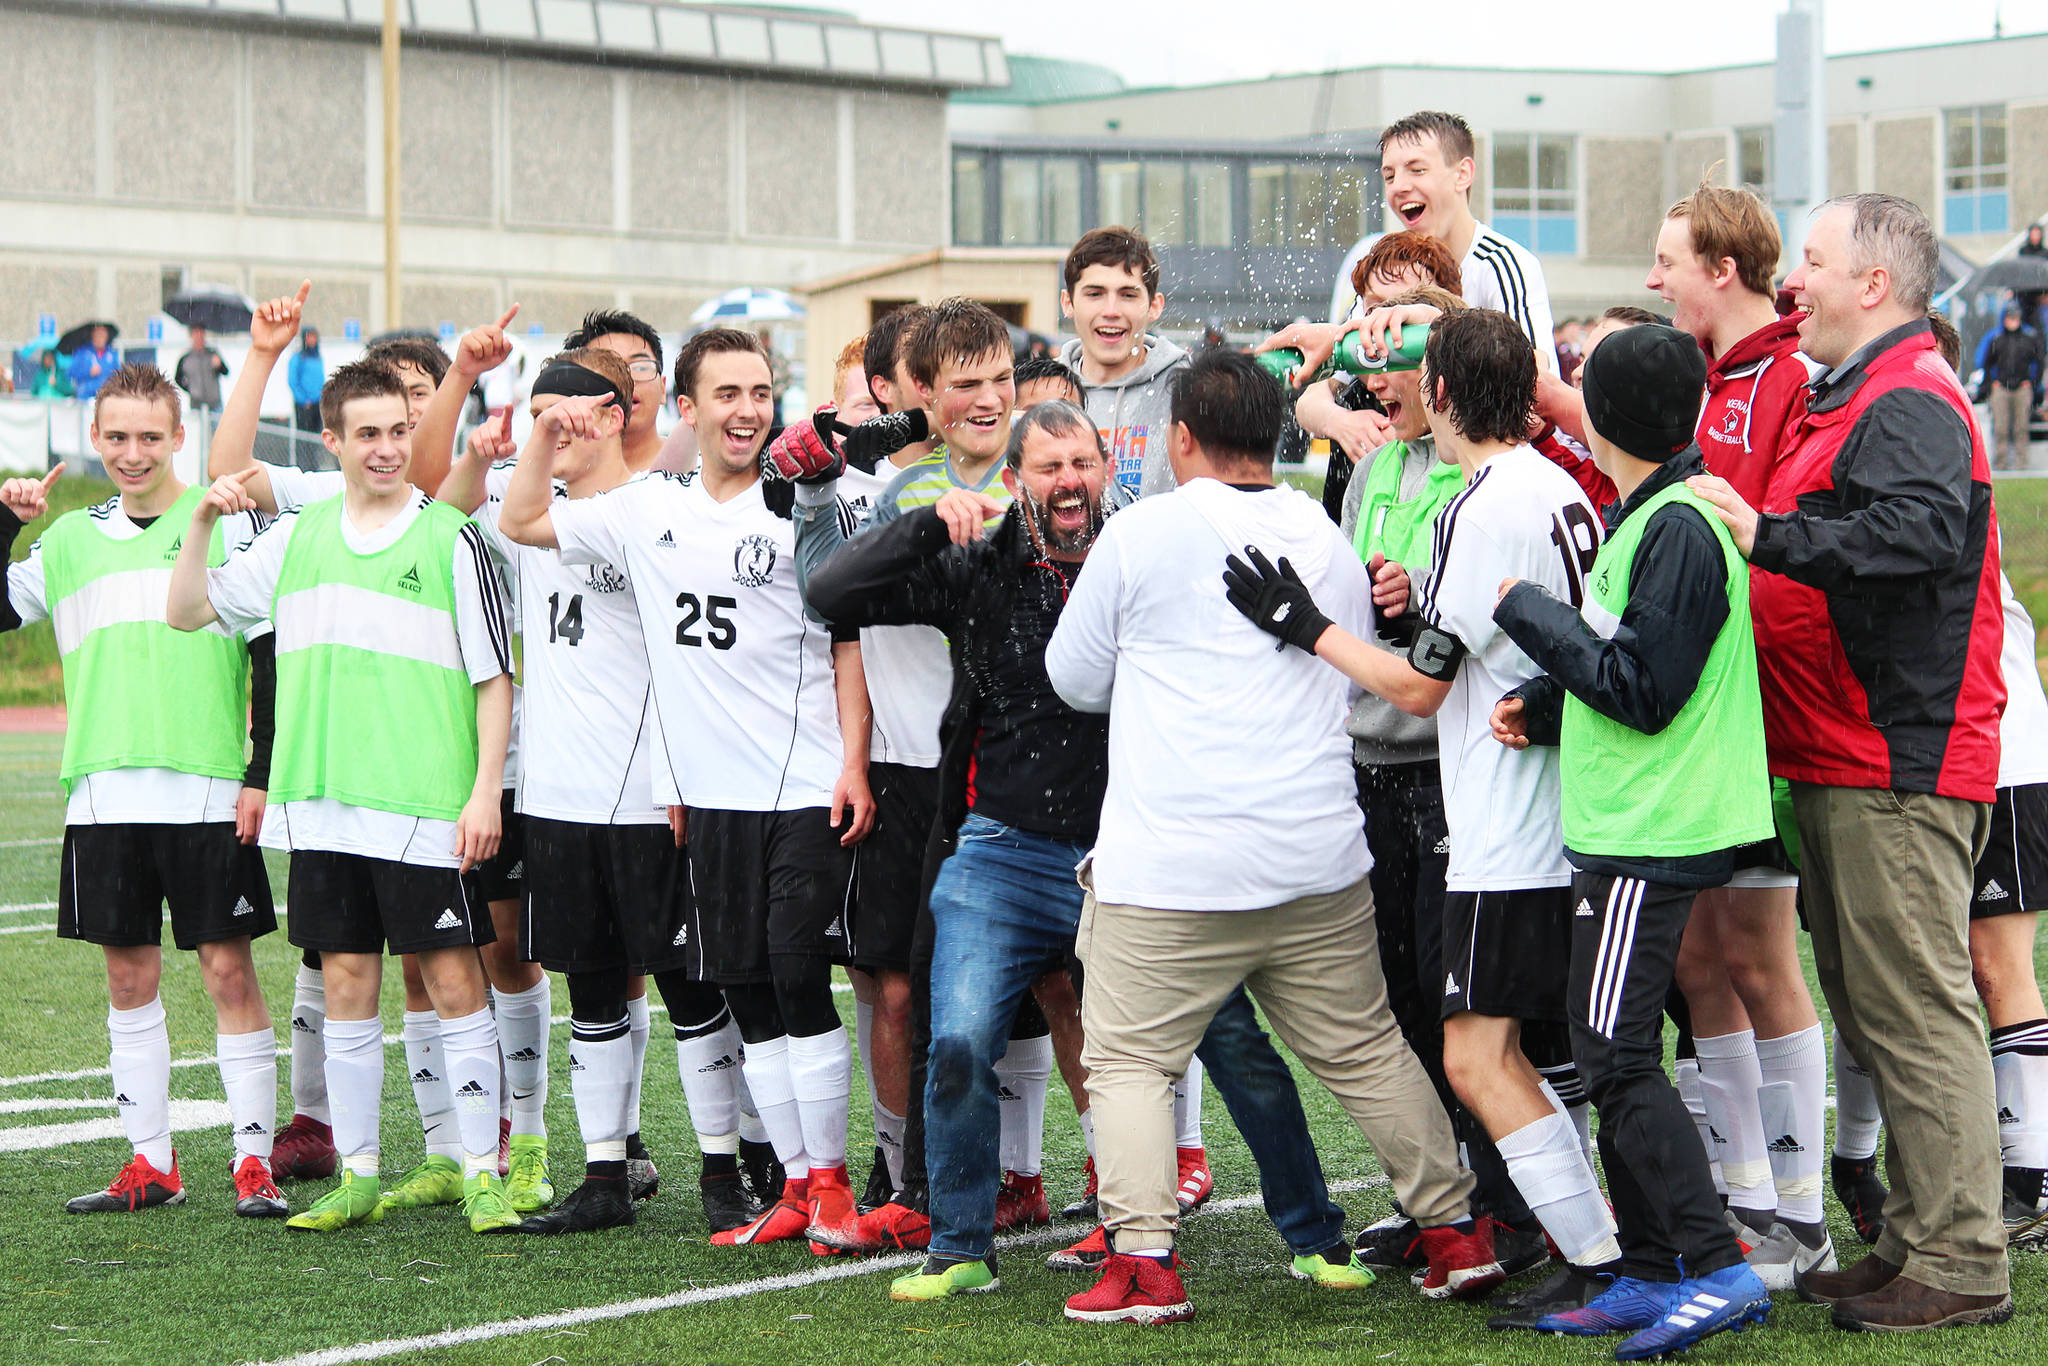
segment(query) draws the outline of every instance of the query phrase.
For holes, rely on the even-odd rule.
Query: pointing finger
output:
[[[47,493],[54,483],[62,473],[65,467],[65,462],[60,461],[41,481],[40,486],[43,492]]]
[[[509,325],[519,311],[521,305],[515,301],[499,320],[496,326],[501,330]]]
[[[310,279],[305,279],[301,284],[293,300],[294,305],[303,306],[309,296],[312,285]]]

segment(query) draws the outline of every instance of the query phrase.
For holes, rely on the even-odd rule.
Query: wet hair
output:
[[[1769,297],[1774,293],[1773,277],[1781,251],[1781,238],[1775,218],[1755,193],[1746,189],[1716,186],[1704,179],[1690,194],[1667,209],[1666,219],[1687,219],[1692,252],[1711,272],[1724,259],[1733,259],[1742,286],[1751,292]]]
[[[120,366],[103,382],[94,399],[94,423],[98,422],[102,407],[109,398],[122,398],[165,404],[171,427],[176,428],[181,422],[182,406],[178,390],[163,372],[153,365],[129,362]]]
[[[1091,266],[1102,265],[1131,272],[1139,277],[1148,296],[1158,293],[1160,267],[1149,242],[1142,233],[1124,226],[1108,226],[1089,231],[1078,240],[1066,258],[1063,269],[1065,288],[1071,293],[1084,271]]]
[[[382,354],[383,348],[378,348],[372,353],[336,369],[326,382],[321,392],[320,407],[323,428],[339,437],[345,433],[345,406],[354,400],[387,396],[397,398],[403,406],[409,400],[403,379],[392,363]]]
[[[1171,389],[1171,421],[1184,426],[1209,459],[1220,464],[1271,465],[1283,426],[1287,398],[1280,383],[1247,353],[1216,346],[1197,353],[1173,378]]]
[[[1424,285],[1408,289],[1387,299],[1381,307],[1397,307],[1418,304],[1431,306],[1448,315],[1469,311],[1473,307],[1460,296],[1444,288],[1436,286]]]
[[[1431,407],[1444,414],[1453,427],[1467,442],[1520,444],[1527,438],[1535,397],[1537,373],[1535,355],[1527,337],[1509,315],[1491,309],[1474,309],[1438,320],[1430,329],[1423,364],[1425,389]]]
[[[1014,374],[1014,384],[1020,392],[1027,384],[1041,382],[1056,382],[1066,386],[1071,396],[1070,401],[1079,406],[1085,406],[1085,390],[1073,370],[1057,359],[1050,357],[1036,357],[1018,364]]]
[[[715,326],[689,338],[679,350],[674,370],[674,393],[678,401],[695,399],[694,383],[703,360],[707,355],[744,352],[755,354],[772,370],[772,362],[766,347],[754,332]]]
[[[449,358],[437,342],[419,336],[403,336],[378,343],[366,351],[365,358],[375,358],[393,366],[405,365],[422,371],[437,388],[450,368]]]
[[[1390,275],[1410,267],[1418,268],[1431,283],[1455,295],[1462,292],[1461,268],[1458,261],[1440,239],[1416,230],[1408,229],[1384,235],[1354,266],[1351,278],[1352,292],[1363,299],[1370,279],[1379,275]]]
[[[1380,135],[1380,147],[1383,155],[1390,144],[1407,141],[1434,139],[1442,149],[1446,162],[1452,164],[1475,155],[1475,140],[1471,129],[1465,118],[1452,113],[1425,110],[1411,114],[1387,126]]]
[[[863,354],[870,396],[881,402],[873,387],[876,377],[893,383],[898,360],[907,353],[908,342],[929,318],[933,310],[927,305],[912,303],[891,310],[875,320],[865,338]]]
[[[631,335],[647,345],[658,369],[664,366],[664,353],[659,335],[653,327],[629,311],[599,309],[588,312],[578,327],[564,338],[563,345],[566,350],[589,347],[597,338],[608,335]]]
[[[1850,239],[1852,259],[1859,272],[1881,267],[1889,273],[1889,298],[1910,313],[1927,312],[1938,265],[1939,245],[1929,218],[1919,206],[1897,195],[1865,193],[1830,198],[1822,209],[1840,207],[1851,209]]]
[[[904,357],[911,377],[922,386],[935,386],[941,367],[948,362],[971,362],[999,352],[1007,360],[1015,355],[1006,323],[984,304],[957,296],[943,300],[908,340],[908,350]]]
[[[1938,350],[1951,369],[1960,373],[1962,354],[1962,339],[1953,321],[1944,313],[1938,310],[1931,310],[1928,315],[1928,323],[1936,341]]]
[[[1100,433],[1094,422],[1079,406],[1063,400],[1051,400],[1035,406],[1015,419],[1012,423],[1005,451],[1005,463],[1013,470],[1021,470],[1026,437],[1033,431],[1043,431],[1052,436],[1067,436],[1085,431],[1093,437],[1099,454],[1105,461],[1109,458]]]
[[[1632,305],[1618,305],[1605,309],[1599,317],[1599,322],[1617,322],[1629,326],[1652,324],[1662,325],[1669,323],[1667,319],[1648,309]]]

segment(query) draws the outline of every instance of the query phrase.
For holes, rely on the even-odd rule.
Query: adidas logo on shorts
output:
[[[713,1073],[731,1069],[738,1065],[736,1060],[732,1055],[728,1054],[697,1068],[699,1074]]]
[[[531,1047],[526,1047],[506,1055],[506,1061],[517,1061],[526,1062],[539,1060],[537,1051]]]
[[[238,917],[254,914],[254,908],[246,896],[242,896],[238,900],[232,912],[233,916]]]
[[[514,864],[510,870],[505,874],[506,880],[523,879],[523,859]]]
[[[1453,996],[1459,994],[1460,988],[1453,974],[1447,974],[1444,992],[1444,996]]]
[[[415,1072],[411,1079],[414,1084],[425,1084],[437,1082],[441,1079],[428,1068],[423,1067]]]
[[[1995,879],[1987,883],[1976,899],[1979,903],[1998,901],[2009,899],[2011,894]]]
[[[473,1079],[457,1090],[456,1095],[466,1097],[481,1097],[487,1093],[478,1081]]]
[[[1595,913],[1588,899],[1582,898],[1575,907],[1575,916],[1583,918],[1593,917]]]
[[[687,943],[687,925],[678,929],[672,941],[672,947],[684,947]]]
[[[1785,1134],[1767,1144],[1770,1153],[1794,1154],[1806,1151],[1791,1134]]]
[[[1444,835],[1433,847],[1432,852],[1438,854],[1448,854],[1450,851],[1450,839],[1448,835]]]
[[[452,909],[445,909],[432,928],[438,930],[447,930],[460,928],[462,923],[455,915]]]

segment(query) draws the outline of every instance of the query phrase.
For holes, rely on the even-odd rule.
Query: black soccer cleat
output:
[[[700,1177],[701,1198],[706,1219],[713,1232],[727,1232],[743,1227],[758,1216],[761,1208],[749,1198],[742,1179],[737,1171],[706,1174]]]
[[[739,1145],[739,1162],[748,1197],[761,1209],[765,1209],[781,1199],[786,1181],[786,1174],[771,1145],[765,1142],[752,1142],[741,1138]]]
[[[630,1196],[634,1203],[653,1199],[659,1191],[659,1172],[639,1133],[635,1131],[627,1137],[627,1174]]]
[[[636,1215],[625,1181],[615,1179],[586,1179],[553,1209],[527,1218],[515,1227],[518,1232],[547,1235],[595,1231],[634,1224]]]
[[[872,1165],[867,1183],[858,1203],[859,1210],[866,1212],[889,1203],[896,1193],[889,1175],[885,1153],[881,1145],[877,1144],[874,1149]]]
[[[1423,1246],[1420,1228],[1415,1221],[1397,1211],[1364,1229],[1355,1237],[1354,1246],[1361,1262],[1376,1270],[1394,1270],[1426,1266],[1428,1259]]]
[[[1585,1270],[1565,1261],[1548,1277],[1538,1284],[1516,1293],[1496,1296],[1488,1304],[1495,1312],[1487,1321],[1487,1328],[1498,1331],[1535,1329],[1538,1322],[1550,1316],[1583,1308],[1615,1284],[1612,1276]]]
[[[1540,1225],[1528,1230],[1490,1218],[1493,1224],[1495,1256],[1507,1277],[1511,1278],[1548,1263],[1551,1259],[1548,1241]]]
[[[1874,1244],[1885,1226],[1883,1208],[1889,1191],[1877,1176],[1877,1158],[1854,1159],[1830,1155],[1830,1181],[1837,1198],[1849,1216],[1859,1238],[1867,1244]]]

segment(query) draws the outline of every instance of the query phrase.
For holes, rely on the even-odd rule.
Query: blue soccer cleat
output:
[[[1669,1310],[1662,1320],[1625,1340],[1614,1352],[1618,1361],[1648,1360],[1682,1352],[1714,1334],[1765,1322],[1772,1306],[1770,1295],[1762,1281],[1744,1261],[1707,1275],[1681,1281],[1672,1297]]]
[[[1579,1336],[1597,1336],[1643,1329],[1659,1322],[1670,1309],[1680,1283],[1654,1282],[1623,1276],[1617,1277],[1607,1289],[1583,1307],[1547,1315],[1532,1325],[1536,1331]]]

